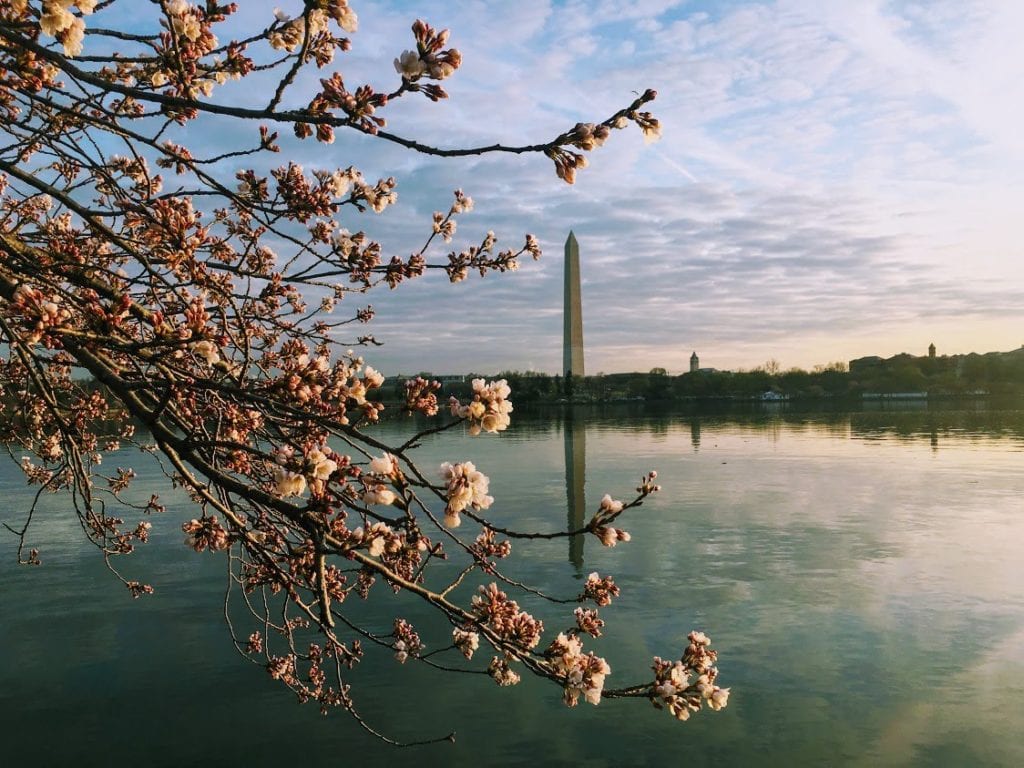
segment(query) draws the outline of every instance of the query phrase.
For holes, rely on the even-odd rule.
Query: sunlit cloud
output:
[[[447,285],[442,274],[367,298],[379,311],[369,330],[386,345],[366,355],[387,372],[494,370],[532,367],[557,372],[561,356],[561,248],[570,228],[580,240],[588,370],[683,369],[692,348],[714,367],[752,367],[771,357],[799,366],[864,355],[923,351],[931,340],[947,353],[1016,348],[1024,285],[1017,221],[1024,192],[1024,145],[1017,134],[1024,114],[1024,53],[1015,33],[1024,27],[1024,6],[1014,0],[939,0],[930,3],[716,2],[660,0],[504,3],[456,0],[442,3],[380,2],[357,4],[361,27],[344,62],[346,82],[388,83],[390,60],[412,44],[408,26],[416,16],[452,30],[452,42],[464,52],[464,66],[447,85],[452,97],[439,105],[406,98],[388,106],[389,130],[444,147],[544,141],[578,122],[605,118],[648,86],[660,91],[654,110],[663,123],[663,141],[645,147],[637,130],[616,132],[570,189],[557,180],[545,157],[493,155],[441,161],[358,136],[343,137],[327,152],[311,143],[290,142],[285,150],[307,165],[356,163],[367,176],[397,176],[400,204],[380,217],[358,217],[344,223],[381,239],[387,254],[407,255],[426,238],[432,210],[446,209],[453,189],[463,187],[477,202],[451,247],[465,247],[493,228],[504,245],[517,245],[526,231],[539,236],[546,256],[515,273]]]

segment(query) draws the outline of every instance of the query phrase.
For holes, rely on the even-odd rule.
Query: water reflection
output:
[[[586,507],[585,490],[586,466],[586,429],[584,420],[575,418],[572,410],[569,410],[563,425],[567,510],[567,524],[569,531],[581,528],[585,522]],[[584,545],[584,535],[570,536],[568,560],[581,572],[583,563]]]
[[[568,424],[584,421],[592,432],[606,430],[640,432],[656,437],[667,435],[679,426],[689,427],[691,451],[697,453],[710,434],[736,426],[768,436],[777,442],[783,432],[808,431],[830,436],[869,440],[895,437],[912,441],[926,441],[937,451],[947,439],[980,438],[1010,439],[1024,442],[1024,404],[978,401],[947,407],[929,408],[927,403],[899,403],[887,408],[875,402],[855,411],[808,410],[792,405],[770,409],[758,403],[732,403],[727,406],[691,408],[680,406],[629,404],[577,405],[569,409],[531,409],[527,406],[517,410],[521,418],[516,424],[514,440],[546,436]]]
[[[586,765],[590,768],[663,764],[667,749],[686,749],[688,766],[794,765],[1024,765],[1019,713],[1024,702],[1024,517],[1020,513],[1024,412],[974,407],[953,411],[902,408],[840,413],[750,409],[699,412],[629,407],[516,412],[512,428],[495,439],[472,438],[457,431],[423,441],[422,467],[471,456],[492,477],[493,513],[502,524],[535,531],[580,526],[587,518],[586,494],[626,496],[643,470],[658,469],[666,489],[627,514],[631,543],[586,550],[586,569],[614,574],[624,593],[607,612],[606,634],[591,646],[610,662],[616,684],[643,679],[650,656],[675,654],[690,628],[704,628],[720,647],[723,679],[735,691],[726,712],[680,724],[640,703],[614,702],[569,711],[556,692],[528,681],[507,690],[478,677],[445,675],[370,652],[353,672],[365,716],[405,739],[459,729],[457,743],[400,752],[375,743],[344,718],[321,718],[238,661],[219,624],[223,562],[180,547],[180,518],[194,513],[182,492],[168,515],[154,518],[154,544],[133,556],[132,575],[146,575],[159,589],[151,601],[127,601],[65,522],[56,497],[43,517],[44,567],[30,570],[13,566],[10,540],[0,537],[0,648],[18,663],[0,666],[0,720],[20,737],[7,745],[8,763],[73,764],[87,744],[104,744],[115,721],[123,755],[144,754],[152,765],[229,764],[277,765],[294,758],[294,745],[279,734],[300,733],[308,760],[336,760],[339,742],[370,765]],[[584,558],[583,541],[556,541],[516,542],[509,574],[560,597],[578,593]],[[350,601],[345,608],[386,634],[402,597],[379,592],[375,601]],[[434,648],[448,641],[450,626],[411,603],[400,609]],[[21,475],[0,473],[7,508],[21,504],[27,490]],[[563,605],[539,609],[550,633],[567,625]],[[394,423],[376,435],[386,443],[408,433],[409,425]],[[211,710],[219,713],[217,729],[194,729]],[[43,631],[59,616],[60,631]]]

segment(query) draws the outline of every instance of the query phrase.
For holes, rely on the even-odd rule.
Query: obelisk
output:
[[[563,376],[571,387],[571,379],[584,376],[583,332],[580,287],[579,247],[574,235],[571,230],[565,244],[564,287],[564,335],[563,358]]]

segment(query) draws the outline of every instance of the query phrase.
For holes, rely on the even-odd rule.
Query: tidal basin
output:
[[[144,457],[126,450],[111,466],[136,466],[139,498],[160,490],[169,511],[153,519],[152,542],[118,563],[128,576],[154,584],[156,595],[133,602],[87,543],[62,497],[45,497],[29,542],[41,545],[42,567],[16,567],[14,537],[0,537],[0,722],[4,723],[6,762],[48,765],[276,765],[283,764],[499,766],[532,765],[833,765],[1010,766],[1024,763],[1024,409],[984,404],[828,413],[759,406],[728,414],[658,413],[641,406],[519,413],[501,437],[448,434],[428,439],[418,454],[421,467],[470,458],[491,477],[492,520],[522,530],[552,530],[572,521],[574,504],[590,516],[604,493],[626,499],[643,473],[656,468],[664,489],[621,521],[633,539],[608,549],[596,541],[516,542],[507,572],[555,594],[572,596],[590,571],[613,574],[623,594],[604,611],[606,635],[590,645],[611,663],[609,686],[644,680],[652,656],[677,657],[691,628],[708,632],[719,652],[720,683],[733,689],[727,709],[678,723],[643,700],[612,701],[566,709],[557,688],[532,679],[501,690],[486,676],[444,674],[373,653],[352,672],[357,701],[368,722],[399,739],[418,739],[456,731],[456,743],[397,750],[372,739],[339,711],[324,719],[234,652],[223,622],[225,558],[185,548],[179,525],[195,514],[184,495],[169,494]],[[18,524],[33,495],[16,466],[0,468],[6,523]],[[384,593],[353,609],[386,628],[395,612]],[[431,617],[405,600],[402,613],[418,624],[429,646]],[[548,635],[561,629],[563,613],[540,610]],[[407,433],[399,422],[377,430],[385,441]]]

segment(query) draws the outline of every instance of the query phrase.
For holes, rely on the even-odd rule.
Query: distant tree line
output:
[[[796,367],[785,369],[774,359],[750,370],[722,371],[708,369],[672,376],[661,366],[647,372],[615,373],[576,377],[567,382],[564,377],[533,371],[506,370],[496,375],[508,381],[518,403],[571,401],[604,402],[640,400],[661,401],[704,399],[773,399],[859,398],[865,395],[922,394],[948,396],[983,394],[1002,395],[1024,394],[1024,347],[1011,352],[930,357],[901,354],[890,358],[868,357],[847,362],[837,361],[815,366],[810,371]],[[442,390],[445,395],[464,397],[470,392],[472,379],[484,375],[471,373],[463,377],[445,377]],[[402,378],[389,379],[382,396],[386,400],[401,400]],[[432,378],[430,373],[422,373],[423,378]]]
[[[792,399],[855,398],[873,394],[926,393],[933,396],[982,394],[1003,395],[1024,395],[1024,347],[1010,352],[929,357],[901,354],[890,358],[868,357],[847,362],[837,361],[815,366],[809,371],[795,366],[785,370],[774,358],[750,370],[724,371],[709,369],[672,376],[664,367],[654,367],[647,372],[599,373],[566,381],[562,375],[531,371],[506,370],[496,374],[473,373],[441,377],[441,394],[464,399],[471,394],[473,378],[506,378],[518,403],[556,402],[562,400],[597,402],[650,400],[661,401],[700,399],[759,399],[776,396]],[[374,400],[395,403],[404,400],[404,382],[412,375],[388,377],[384,386],[367,395]],[[86,378],[79,380],[83,387],[105,393],[103,386]],[[428,380],[438,378],[427,371],[417,374]]]

